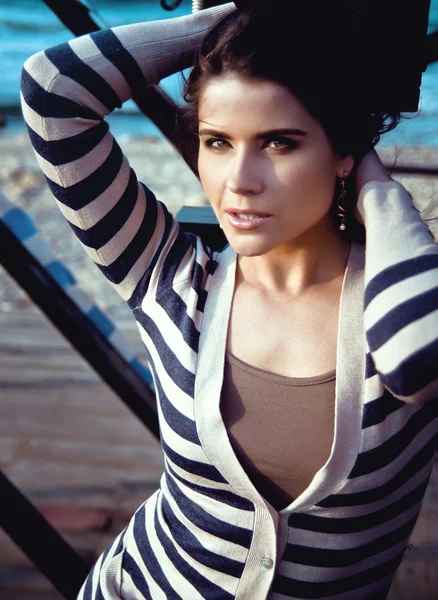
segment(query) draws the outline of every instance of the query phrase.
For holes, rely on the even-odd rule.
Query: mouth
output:
[[[265,212],[252,210],[250,209],[245,209],[231,208],[224,211],[228,214],[236,215],[242,218],[261,218],[270,217],[271,215]]]
[[[260,227],[270,219],[272,215],[262,212],[248,210],[234,209],[229,209],[225,211],[227,214],[229,223],[236,229],[245,230],[251,230]]]

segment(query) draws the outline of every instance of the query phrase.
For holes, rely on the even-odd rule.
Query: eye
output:
[[[212,138],[207,140],[206,139],[205,145],[206,147],[211,148],[217,150],[221,150],[229,146],[229,144],[226,140],[218,138]]]
[[[266,140],[266,147],[272,148],[276,150],[281,150],[279,151],[292,149],[298,147],[298,143],[291,139],[286,137],[278,137],[274,138]]]

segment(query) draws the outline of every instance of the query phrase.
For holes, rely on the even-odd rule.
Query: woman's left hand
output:
[[[356,172],[356,195],[358,197],[362,188],[368,183],[372,181],[385,182],[392,182],[393,180],[389,175],[386,169],[382,163],[376,151],[373,149],[362,157],[358,165]],[[359,223],[363,224],[362,218],[356,206],[355,213],[355,218]]]

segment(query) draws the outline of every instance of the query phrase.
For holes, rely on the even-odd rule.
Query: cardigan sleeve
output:
[[[394,396],[405,402],[422,403],[431,400],[438,402],[438,246],[413,205],[410,195],[402,185],[396,182],[370,182],[362,188],[358,201],[358,208],[364,220],[366,232],[364,309],[364,320],[365,334],[373,365],[383,384]]]
[[[233,2],[188,16],[152,22],[146,22],[117,27],[83,36],[33,55],[25,63],[22,71],[21,88],[22,109],[32,145],[50,188],[63,214],[89,255],[124,299],[133,304],[141,299],[132,297],[150,291],[151,282],[163,279],[163,261],[171,251],[174,262],[179,258],[187,271],[187,257],[194,252],[190,236],[186,236],[166,209],[145,185],[138,182],[135,174],[110,131],[105,117],[128,100],[141,94],[147,86],[158,84],[161,79],[191,65],[194,54],[208,30],[235,8]],[[168,270],[174,277],[179,275],[173,268]]]

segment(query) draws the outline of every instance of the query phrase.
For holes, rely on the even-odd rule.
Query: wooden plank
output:
[[[387,600],[434,600],[438,599],[437,577],[438,573],[438,510],[436,500],[438,493],[438,464],[435,460],[431,476],[418,519],[411,536],[409,546],[397,571]]]
[[[396,573],[396,583],[391,590],[391,594],[387,600],[433,600],[433,596],[428,582],[426,566],[423,559],[413,560],[403,561]]]

